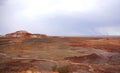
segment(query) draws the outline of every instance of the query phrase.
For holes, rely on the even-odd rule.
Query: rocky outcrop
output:
[[[118,65],[110,65],[96,64],[91,64],[93,65],[89,64],[71,64],[71,67],[72,73],[119,73],[120,71],[120,66]]]
[[[43,34],[33,34],[28,32],[24,30],[19,30],[21,31],[18,31],[11,33],[5,35],[5,37],[20,38],[35,38],[40,37],[38,38],[43,37],[47,37],[47,35]]]
[[[80,56],[66,57],[65,60],[69,60],[76,63],[92,63],[96,64],[101,63],[105,63],[102,61],[105,61],[103,57],[100,56],[95,53],[92,54]]]
[[[55,71],[55,72],[51,70],[47,70],[46,70],[45,67],[46,66],[47,69],[49,68],[47,68],[49,65],[47,67],[46,64],[48,63],[46,61],[31,59],[10,59],[12,60],[0,63],[0,73],[60,73],[58,72]],[[42,68],[43,69],[38,69],[40,68],[38,67]],[[39,67],[38,66],[39,64]]]
[[[32,34],[26,31],[22,30],[21,31],[17,31],[12,33],[6,34],[5,37],[28,37]]]

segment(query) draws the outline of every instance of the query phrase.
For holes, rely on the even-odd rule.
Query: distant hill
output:
[[[11,37],[22,38],[35,37],[47,37],[47,35],[43,34],[33,34],[28,32],[24,30],[19,30],[21,31],[18,31],[11,33],[5,35],[5,37]]]

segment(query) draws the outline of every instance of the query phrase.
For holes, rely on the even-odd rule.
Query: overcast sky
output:
[[[120,0],[0,0],[0,35],[12,32],[19,30],[26,30],[32,33],[42,33],[50,35],[55,35],[74,36],[81,36],[103,35],[120,35]]]

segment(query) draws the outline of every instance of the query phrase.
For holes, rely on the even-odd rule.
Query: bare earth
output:
[[[69,37],[45,36],[43,37],[0,37],[0,73],[24,73],[25,70],[26,72],[27,73],[32,73],[32,71],[35,71],[37,73],[61,73],[120,73],[120,37]],[[59,67],[63,67],[65,66],[69,66],[69,71],[65,72],[61,72],[58,70],[53,71],[54,67],[59,68]]]

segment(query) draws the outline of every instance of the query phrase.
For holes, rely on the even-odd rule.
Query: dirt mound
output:
[[[15,71],[15,72],[19,71],[23,71],[28,70],[31,66],[32,68],[32,65],[28,63],[23,63],[17,60],[13,60],[15,61],[4,62],[6,63],[0,63],[0,72],[2,72],[9,71],[7,72],[11,71]]]
[[[5,37],[9,37],[20,38],[30,38],[43,37],[47,37],[47,35],[43,34],[33,34],[28,32],[24,30],[19,30],[21,31],[18,31],[11,33],[5,35]]]
[[[95,38],[87,39],[88,38],[84,39],[81,38],[81,41],[79,37],[78,41],[71,40],[74,42],[69,42],[69,46],[74,47],[80,47],[93,48],[105,50],[111,52],[117,52],[115,51],[120,52],[120,41],[119,43],[120,39],[119,38],[115,38],[109,37],[109,39],[104,37],[105,38],[93,39]]]
[[[120,71],[120,66],[118,65],[107,65],[93,64],[94,65],[88,64],[90,65],[84,64],[75,65],[77,64],[71,64],[71,69],[72,73],[119,73]]]
[[[11,33],[4,35],[7,37],[27,37],[31,35],[32,34],[28,32],[23,30],[19,30],[21,31],[18,31]]]
[[[102,61],[102,63],[106,60],[104,58],[100,56],[95,53],[92,54],[80,56],[68,57],[65,58],[65,60],[69,60],[76,63],[101,63]]]

